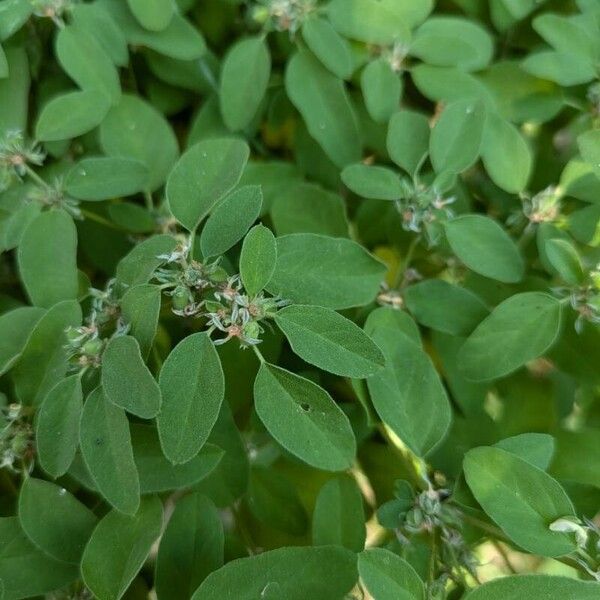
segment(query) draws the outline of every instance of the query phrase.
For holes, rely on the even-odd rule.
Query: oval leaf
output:
[[[245,186],[233,192],[217,205],[205,224],[200,238],[201,250],[204,257],[218,256],[223,254],[237,243],[245,234],[260,214],[263,198],[260,186]]]
[[[224,396],[224,377],[220,361],[213,344],[206,333],[197,333],[184,338],[173,350],[167,358],[161,370],[159,380],[163,398],[163,406],[157,420],[161,444],[166,457],[174,464],[184,463],[192,459],[200,450],[207,439],[217,419]]]
[[[469,451],[465,457],[463,466],[467,482],[476,499],[485,511],[503,530],[514,542],[529,552],[552,557],[568,554],[575,549],[575,542],[569,538],[567,534],[551,531],[549,527],[552,522],[560,518],[574,515],[575,510],[566,493],[557,482],[543,471],[513,454],[499,448],[481,447]]]
[[[249,149],[246,143],[237,139],[222,138],[200,141],[184,153],[175,166],[168,178],[166,192],[170,210],[175,218],[190,231],[194,230],[199,223],[223,197],[235,187],[240,179],[249,156]]]
[[[245,289],[249,296],[254,296],[268,285],[276,268],[277,256],[277,243],[271,230],[262,225],[257,225],[249,231],[244,240],[240,257],[240,276]]]
[[[491,315],[482,322],[467,340],[459,352],[459,363],[464,375],[469,379],[478,381],[498,378],[511,373],[529,361],[541,356],[552,346],[558,335],[561,324],[561,307],[559,301],[548,295],[537,292],[529,292],[512,296],[495,308]]]
[[[93,480],[100,492],[112,506],[126,514],[135,514],[139,506],[139,496],[140,490],[138,474],[134,461],[128,422],[124,411],[111,403],[105,398],[102,388],[96,388],[88,397],[85,403],[80,424],[80,445],[83,458]]]
[[[101,380],[105,396],[113,404],[141,418],[149,419],[154,417],[158,414],[161,404],[161,390],[143,360],[138,342],[134,337],[127,335],[111,338],[102,356],[102,371]]]
[[[118,600],[123,595],[149,555],[152,545],[161,533],[163,518],[162,504],[157,497],[143,499],[135,516],[127,516],[114,511],[109,512],[98,524],[84,552],[81,564],[81,572],[84,583],[99,600]]]
[[[290,452],[314,467],[331,471],[337,471],[349,468],[354,459],[356,444],[350,424],[346,416],[325,390],[308,380],[273,365],[262,363],[254,385],[255,408],[259,416],[273,437]]]
[[[486,277],[507,283],[515,283],[521,280],[524,274],[524,262],[517,246],[503,228],[492,219],[481,215],[466,215],[453,219],[445,224],[445,228],[447,239],[454,253],[468,268]]]
[[[384,357],[373,341],[354,323],[332,310],[315,306],[293,305],[278,311],[275,317],[276,322],[286,336],[294,352],[307,362],[336,375],[358,378],[369,377],[380,371],[384,364]]]

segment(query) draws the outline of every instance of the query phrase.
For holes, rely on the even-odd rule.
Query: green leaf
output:
[[[122,0],[102,0],[102,6],[107,10],[123,32],[129,44],[135,47],[148,48],[168,57],[184,61],[195,61],[206,53],[206,44],[200,30],[175,10],[168,25],[162,31],[150,31],[141,26],[129,9],[127,3]]]
[[[104,200],[122,196],[133,195],[146,189],[149,175],[148,169],[140,160],[122,157],[92,157],[83,159],[70,170],[65,181],[65,188],[68,194],[76,198],[89,201]]]
[[[472,21],[465,18],[449,17],[442,16],[429,18],[416,32],[410,46],[410,54],[419,58],[429,64],[439,66],[455,66],[467,71],[476,71],[485,68],[492,60],[494,48],[492,38],[484,28]]]
[[[255,410],[273,437],[288,451],[314,467],[331,471],[337,471],[349,468],[353,462],[356,449],[356,444],[350,424],[346,416],[325,390],[308,380],[278,367],[264,363],[259,370],[254,386]]]
[[[36,597],[63,587],[79,578],[78,566],[53,559],[46,553],[38,549],[27,537],[21,528],[18,517],[0,518],[0,579],[3,583],[4,589],[4,597],[8,600],[15,600]]]
[[[81,571],[84,583],[99,600],[117,600],[121,598],[149,555],[152,545],[161,533],[163,518],[162,504],[157,497],[142,499],[138,512],[133,516],[123,515],[114,510],[108,513],[99,523],[85,549],[81,565]]]
[[[281,187],[277,196],[274,200],[270,212],[275,232],[280,236],[295,233],[314,233],[339,237],[348,237],[348,224],[344,200],[339,194],[328,191],[315,184],[299,182],[290,182]]]
[[[37,139],[45,142],[71,139],[84,134],[93,129],[101,123],[108,112],[110,105],[106,97],[93,90],[85,90],[66,93],[55,97],[44,105],[37,121],[35,130]]]
[[[495,114],[491,113],[487,117],[484,130],[481,152],[484,165],[491,179],[501,188],[510,193],[522,192],[526,188],[532,169],[533,158],[530,148],[521,134],[510,122]]]
[[[66,348],[67,341],[65,331],[69,327],[78,327],[81,323],[82,314],[79,304],[75,301],[64,301],[53,306],[39,319],[28,338],[22,353],[12,372],[16,395],[23,404],[33,406],[38,406],[55,384],[62,380],[67,370],[68,364]]]
[[[506,438],[493,445],[518,456],[533,465],[542,470],[547,470],[552,460],[555,449],[554,438],[548,434],[532,433],[526,433]]]
[[[554,597],[564,600],[594,600],[598,597],[599,587],[597,583],[579,581],[573,578],[540,574],[529,574],[504,577],[487,582],[483,585],[473,590],[465,596],[465,600],[521,600],[525,597],[529,600],[547,600]]]
[[[476,499],[485,511],[517,545],[532,553],[553,557],[567,554],[575,550],[575,544],[567,534],[551,531],[548,526],[557,519],[574,514],[575,510],[570,500],[560,485],[551,477],[541,470],[513,454],[499,448],[481,447],[469,451],[464,458],[464,470],[467,482]]]
[[[456,173],[461,173],[473,165],[480,154],[486,116],[484,104],[480,100],[466,99],[459,99],[446,106],[431,133],[430,146],[431,160],[436,173],[450,171]]]
[[[232,131],[244,130],[254,118],[264,98],[269,80],[271,68],[271,61],[268,48],[263,37],[259,36],[241,40],[235,43],[227,54],[222,65],[219,95],[221,111],[225,125]]]
[[[97,522],[95,515],[84,505],[66,490],[52,483],[30,477],[22,484],[19,496],[18,509],[20,523],[24,531],[33,543],[56,560],[77,564],[80,560],[85,546]]]
[[[247,497],[247,503],[253,517],[270,528],[296,537],[305,535],[308,525],[308,516],[295,487],[289,479],[275,471],[260,466],[256,466],[251,469]]]
[[[108,156],[134,159],[139,161],[147,167],[150,175],[147,185],[149,191],[155,190],[163,184],[176,161],[179,153],[177,140],[170,125],[162,115],[150,104],[138,97],[124,94],[119,103],[108,112],[100,127],[100,145]]]
[[[578,148],[584,160],[591,165],[592,168],[597,177],[600,177],[600,130],[593,129],[580,134],[577,139]]]
[[[447,433],[451,420],[451,408],[443,385],[430,358],[415,342],[401,332],[388,329],[380,325],[372,328],[371,336],[381,349],[384,355],[386,363],[385,369],[367,380],[368,388],[376,411],[383,423],[390,427],[413,452],[420,456],[425,456],[435,448]]]
[[[200,141],[185,152],[170,173],[167,183],[166,193],[171,213],[189,231],[194,230],[200,222],[222,198],[236,186],[240,179],[249,157],[249,147],[244,141],[232,138],[221,138]]]
[[[417,345],[421,347],[421,339],[419,329],[417,325],[407,312],[397,310],[390,307],[380,307],[370,312],[365,323],[364,328],[366,332],[371,338],[377,330],[379,336],[384,335],[392,339],[399,334],[406,336]]]
[[[351,48],[347,40],[340,36],[327,20],[318,16],[310,15],[304,22],[302,29],[302,36],[308,47],[313,53],[330,72],[342,79],[346,79],[350,77],[354,69],[354,62]]]
[[[161,304],[161,291],[158,285],[142,284],[131,287],[127,290],[121,299],[121,310],[123,322],[129,327],[128,331],[130,335],[136,339],[139,344],[142,357],[147,357],[151,349],[157,329]]]
[[[148,419],[155,417],[161,408],[161,391],[152,374],[144,363],[138,342],[135,338],[129,335],[111,338],[102,356],[102,367],[101,382],[106,399],[115,405],[141,418]]]
[[[358,567],[360,578],[373,600],[425,600],[425,586],[414,569],[408,562],[392,552],[383,548],[370,548],[360,553],[358,557]]]
[[[233,192],[217,205],[205,224],[200,237],[201,250],[204,257],[218,256],[223,254],[241,240],[260,214],[263,200],[261,186],[244,186]]]
[[[112,104],[118,103],[121,95],[121,91],[118,73],[111,59],[92,35],[83,29],[72,26],[66,26],[59,30],[56,40],[56,54],[59,62],[64,70],[83,91],[92,91],[99,95],[106,96]]]
[[[592,40],[585,28],[574,19],[554,14],[546,13],[536,17],[532,23],[534,29],[556,50],[560,52],[571,53],[587,59],[592,63],[596,61],[598,50],[597,40]]]
[[[277,243],[270,229],[260,224],[255,226],[249,231],[244,240],[240,257],[239,266],[241,279],[245,289],[250,297],[254,296],[268,285],[276,268],[277,256]]]
[[[461,216],[445,223],[446,236],[453,252],[470,269],[486,277],[507,283],[515,283],[523,279],[525,266],[523,259],[517,246],[503,228],[489,217],[474,214]]]
[[[348,239],[336,238],[313,234],[291,234],[277,239],[277,264],[275,272],[267,287],[270,292],[298,303],[314,304],[338,310],[365,305],[374,300],[385,274],[386,267],[366,251],[363,247]]]
[[[220,463],[224,455],[223,450],[213,444],[206,443],[194,458],[182,465],[174,465],[168,461],[163,453],[156,428],[153,426],[136,423],[131,426],[131,436],[133,448],[134,459],[139,476],[140,486],[140,492],[144,494],[157,493],[191,487],[212,473]]]
[[[322,486],[317,497],[313,515],[312,530],[312,536],[313,544],[317,546],[330,545],[342,546],[354,552],[359,552],[363,550],[366,537],[365,518],[362,495],[354,479],[348,475],[341,475],[331,479]]]
[[[528,73],[542,79],[546,79],[557,83],[562,86],[568,87],[588,83],[597,77],[595,67],[591,61],[576,54],[546,50],[528,55],[521,64],[522,68]]]
[[[129,8],[142,27],[151,31],[162,31],[169,25],[174,15],[176,6],[174,0],[127,0]]]
[[[545,244],[545,252],[548,260],[554,269],[567,284],[575,286],[581,284],[585,276],[583,267],[580,256],[574,246],[568,240],[558,239],[548,239]]]
[[[166,457],[174,464],[186,463],[198,453],[207,439],[217,419],[224,396],[224,377],[220,361],[213,344],[208,335],[204,333],[197,333],[185,337],[168,356],[161,370],[159,380],[163,398],[163,407],[157,419],[161,444]]]
[[[152,277],[157,267],[164,262],[164,256],[168,255],[175,249],[177,242],[175,238],[167,234],[163,235],[156,235],[146,239],[138,244],[126,255],[121,260],[117,266],[116,271],[117,281],[123,286],[127,287],[147,283]]]
[[[45,309],[34,307],[20,307],[0,315],[0,375],[2,375],[12,368],[20,356],[34,327],[45,313]]]
[[[363,70],[361,74],[361,87],[367,111],[373,120],[378,123],[386,123],[399,108],[402,92],[402,81],[399,75],[394,71],[386,58],[379,58],[370,62]]]
[[[284,308],[276,313],[275,321],[287,338],[293,351],[305,361],[322,369],[340,376],[359,378],[367,378],[380,371],[384,365],[384,358],[378,347],[356,324],[330,309],[316,306],[293,305]]]
[[[387,137],[387,149],[391,159],[409,174],[414,175],[428,152],[430,131],[429,122],[425,115],[409,110],[402,110],[395,113],[390,119]]]
[[[491,315],[484,320],[471,335],[462,347],[459,354],[459,364],[464,375],[469,379],[477,381],[495,379],[511,373],[528,362],[543,355],[555,342],[561,327],[561,307],[559,301],[549,295],[537,292],[527,292],[510,297],[495,308]]]
[[[19,270],[23,284],[33,304],[43,307],[50,307],[63,300],[77,299],[78,293],[78,282],[76,257],[77,247],[77,232],[72,218],[63,210],[49,210],[41,213],[27,228],[19,245],[18,256]]]
[[[9,75],[9,68],[7,58],[4,50],[0,44],[0,78],[7,78]]]
[[[72,21],[76,28],[84,30],[93,36],[107,55],[109,55],[114,64],[118,66],[126,66],[129,58],[127,44],[125,37],[108,12],[98,3],[92,4],[77,4],[72,8],[71,13]]]
[[[362,197],[371,199],[395,201],[400,199],[403,194],[403,190],[400,179],[397,173],[390,169],[378,166],[369,166],[361,163],[357,163],[346,167],[341,174],[342,182],[353,192]]]
[[[30,17],[33,11],[33,6],[29,0],[4,0],[0,5],[0,41],[8,39],[24,25]]]
[[[133,456],[129,426],[125,412],[111,403],[105,397],[102,388],[98,387],[88,397],[84,405],[80,426],[80,446],[84,461],[94,482],[105,499],[118,510],[129,515],[135,514],[138,509],[140,488],[138,475]]]
[[[37,413],[36,426],[36,440],[37,456],[42,469],[54,478],[59,477],[67,472],[75,456],[79,443],[79,429],[81,414],[83,406],[83,395],[80,376],[76,374],[59,381],[49,392],[43,401]]]
[[[357,579],[355,554],[343,548],[325,546],[323,547],[290,547],[273,550],[254,556],[231,561],[208,577],[192,596],[192,600],[222,600],[228,596],[237,600],[255,600],[262,596],[265,600],[284,598],[288,600],[341,600],[354,586]]]
[[[333,0],[327,7],[328,14],[335,28],[344,35],[353,39],[371,44],[386,46],[396,42],[408,42],[410,38],[410,29],[426,18],[433,6],[433,0],[424,0],[417,2],[410,0]]]
[[[195,590],[209,574],[222,566],[224,561],[224,532],[219,513],[211,500],[201,494],[195,493],[179,499],[161,540],[157,557],[155,583],[157,595],[162,600],[178,600],[182,598],[191,598]]]
[[[433,329],[454,335],[469,335],[482,320],[489,315],[489,311],[483,301],[472,292],[466,289],[439,279],[429,279],[407,287],[404,293],[404,298],[407,307],[419,323]],[[450,320],[447,315],[453,315]]]
[[[302,115],[310,134],[320,145],[329,158],[339,167],[359,161],[361,157],[361,142],[357,120],[342,81],[331,73],[308,51],[302,51],[295,54],[289,62],[286,70],[285,85],[289,98]]]
[[[561,430],[554,433],[557,447],[550,473],[562,481],[584,484],[600,488],[600,465],[598,459],[600,447],[600,430],[590,427],[573,431]]]
[[[5,50],[9,71],[8,78],[0,79],[0,132],[12,130],[23,130],[27,128],[29,104],[30,72],[27,53],[25,48],[8,46]],[[3,20],[0,12],[0,37],[2,37],[1,29],[3,25]],[[23,0],[22,4],[26,4],[28,9],[31,10],[30,2]]]

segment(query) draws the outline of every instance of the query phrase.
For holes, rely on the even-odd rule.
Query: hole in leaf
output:
[[[304,412],[309,412],[311,408],[309,404],[307,403],[301,403],[300,406]]]

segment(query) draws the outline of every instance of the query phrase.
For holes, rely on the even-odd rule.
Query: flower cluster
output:
[[[159,256],[165,262],[155,273],[155,278],[161,283],[165,293],[171,297],[173,312],[179,316],[204,318],[209,331],[220,331],[226,336],[215,341],[217,345],[225,343],[233,338],[238,338],[242,347],[254,346],[260,343],[260,337],[264,330],[263,323],[274,316],[278,309],[288,303],[284,300],[265,296],[262,292],[252,297],[246,294],[239,276],[229,276],[218,259],[210,263],[202,263],[190,258],[190,245],[184,242],[168,255]]]
[[[315,0],[261,0],[261,6],[254,7],[253,14],[253,18],[256,22],[263,23],[270,23],[277,31],[288,31],[293,35],[299,30],[306,18],[315,8]]]
[[[75,4],[75,0],[30,0],[33,7],[34,16],[51,19],[58,27],[64,27],[64,18],[65,14],[72,10]]]
[[[38,146],[26,142],[22,132],[18,130],[10,130],[5,133],[4,137],[0,139],[0,192],[6,189],[16,180],[21,180],[27,173],[29,164],[38,165],[42,165],[45,159],[45,155]]]
[[[30,422],[31,409],[18,404],[11,404],[0,409],[0,469],[5,467],[14,472],[22,471],[28,473],[32,470],[34,463],[34,434]]]
[[[523,197],[523,211],[526,217],[531,224],[535,224],[547,222],[554,222],[558,220],[560,216],[560,199],[562,195],[562,191],[560,187],[550,186],[532,197],[526,196]]]
[[[403,545],[409,545],[411,536],[426,533],[439,540],[441,545],[439,555],[442,568],[441,586],[443,587],[447,579],[463,578],[462,570],[466,569],[471,575],[475,575],[478,561],[464,539],[462,532],[464,519],[461,510],[448,502],[451,493],[445,489],[435,489],[431,486],[419,493],[415,493],[409,483],[399,479],[394,486],[395,499],[388,502],[379,508],[377,516],[383,526],[394,531],[399,542]]]

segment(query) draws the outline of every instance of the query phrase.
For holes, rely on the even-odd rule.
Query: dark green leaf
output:
[[[204,496],[197,493],[186,496],[178,501],[161,540],[157,558],[155,585],[159,600],[179,600],[183,598],[191,598],[194,591],[210,573],[222,566],[224,559],[224,532],[219,513],[213,503]]]
[[[262,225],[257,225],[249,231],[244,240],[240,260],[240,276],[247,293],[251,296],[255,295],[268,285],[275,270],[277,258],[277,243],[270,229]]]
[[[161,533],[163,518],[162,504],[157,497],[143,499],[135,516],[123,515],[116,511],[111,511],[100,521],[85,549],[81,565],[81,571],[84,583],[99,600],[117,600],[121,598],[140,569],[150,552],[152,545]]]
[[[266,363],[261,366],[254,385],[255,406],[257,413],[271,434],[283,447],[309,464],[317,468],[334,471],[348,469],[353,462],[356,449],[356,442],[347,417],[324,390],[310,381],[283,369]]]
[[[93,513],[66,490],[54,484],[30,477],[23,484],[20,491],[18,509],[20,522],[24,531],[33,543],[56,560],[77,564],[80,560],[85,546],[96,524],[97,520]]]
[[[380,371],[384,365],[384,358],[380,350],[366,334],[354,323],[330,309],[314,306],[293,305],[282,309],[275,315],[275,320],[288,339],[293,351],[307,362],[329,372],[342,376],[361,378],[369,377]]]
[[[224,395],[224,377],[220,361],[213,344],[206,333],[197,333],[184,338],[174,349],[167,358],[160,373],[160,386],[163,396],[163,406],[157,420],[161,444],[166,457],[174,464],[186,463],[196,455],[206,441],[216,421]]]
[[[339,309],[365,305],[373,300],[385,275],[385,266],[356,243],[347,239],[329,237],[313,234],[293,234],[277,238],[277,264],[275,272],[266,289],[294,302],[319,305],[330,308]]]
[[[138,342],[135,338],[129,335],[111,338],[102,356],[102,373],[101,380],[105,397],[113,404],[141,418],[147,419],[155,417],[159,412],[161,405],[161,392],[158,385],[143,360]]]
[[[79,429],[81,414],[83,406],[83,395],[80,376],[76,374],[59,381],[49,392],[43,401],[37,414],[36,425],[36,442],[38,459],[43,470],[55,478],[59,477],[67,472],[75,456],[79,443]]]
[[[290,600],[342,600],[354,586],[357,579],[355,555],[350,551],[337,547],[323,546],[325,547],[291,547],[272,550],[252,557],[235,560],[210,575],[192,596],[192,600],[222,600],[228,596],[237,600],[255,600],[262,596],[265,600],[283,598]]]
[[[80,446],[85,463],[93,480],[100,492],[112,506],[124,513],[131,515],[135,514],[139,506],[140,483],[134,459],[128,422],[124,411],[112,404],[105,398],[102,388],[97,388],[88,397],[85,403],[80,424]]]
[[[204,257],[209,257],[222,255],[240,240],[259,216],[262,205],[262,192],[260,186],[244,186],[233,192],[217,205],[205,224],[200,238],[201,250]]]
[[[249,156],[249,148],[245,142],[232,138],[222,138],[202,141],[194,145],[182,155],[169,176],[166,191],[170,210],[177,220],[190,231],[194,230],[200,222],[222,198],[236,186],[239,181]]]

